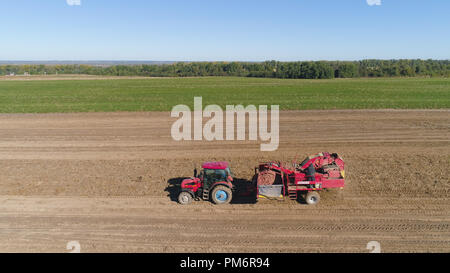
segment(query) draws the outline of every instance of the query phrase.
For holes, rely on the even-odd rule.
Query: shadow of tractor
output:
[[[235,186],[235,190],[233,192],[233,197],[230,203],[233,204],[252,204],[256,203],[256,192],[250,189],[254,189],[252,181],[245,179],[235,178],[233,182]],[[167,197],[168,196],[172,202],[178,202],[178,196],[181,190],[181,184],[183,180],[190,177],[178,177],[176,178],[172,178],[167,181],[167,186],[164,190],[168,193]]]
[[[169,197],[171,201],[176,202],[178,202],[178,196],[181,190],[181,183],[183,180],[189,178],[187,177],[179,177],[175,178],[172,178],[167,181],[167,185],[168,184],[165,190],[168,194],[167,196]]]

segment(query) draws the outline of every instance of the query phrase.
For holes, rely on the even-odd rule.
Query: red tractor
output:
[[[308,157],[301,164],[294,163],[292,168],[288,168],[279,163],[272,162],[260,164],[255,170],[257,194],[257,198],[274,197],[282,197],[287,196],[291,199],[298,200],[299,195],[303,195],[305,202],[311,205],[317,204],[320,200],[320,196],[318,192],[323,189],[336,188],[342,188],[345,184],[345,177],[344,162],[338,154],[334,153],[332,154],[324,152]]]
[[[197,172],[195,169],[193,178],[184,179],[181,184],[181,191],[178,196],[178,202],[181,204],[187,204],[191,203],[193,199],[211,201],[216,204],[227,204],[232,200],[233,180],[231,171],[227,162],[207,162],[202,165],[202,171],[197,176]]]

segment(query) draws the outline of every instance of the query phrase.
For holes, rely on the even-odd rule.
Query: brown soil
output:
[[[79,240],[83,252],[191,252],[368,252],[366,246],[369,241],[379,241],[383,252],[450,252],[450,110],[395,111],[391,110],[360,111],[282,111],[280,126],[280,148],[277,152],[264,153],[259,151],[259,142],[174,142],[170,136],[170,127],[173,121],[168,113],[90,113],[68,114],[4,114],[0,116],[0,252],[66,252],[66,242]],[[250,179],[258,162],[269,160],[292,161],[320,151],[338,152],[346,161],[347,186],[342,190],[323,192],[321,203],[313,207],[291,201],[261,201],[255,204],[238,201],[231,205],[215,206],[206,202],[198,202],[186,207],[174,203],[170,184],[190,175],[205,160],[225,160],[230,162],[237,178]]]

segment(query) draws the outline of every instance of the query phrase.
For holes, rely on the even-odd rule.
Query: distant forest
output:
[[[79,74],[114,76],[137,76],[160,77],[186,77],[209,76],[228,76],[251,77],[306,79],[356,78],[361,77],[387,77],[442,76],[446,77],[450,76],[450,60],[363,60],[359,61],[317,61],[283,62],[274,61],[258,62],[181,62],[169,64],[151,64],[117,65],[106,66],[82,64],[63,64],[39,65],[35,64],[25,65],[0,65],[0,75],[10,75]]]

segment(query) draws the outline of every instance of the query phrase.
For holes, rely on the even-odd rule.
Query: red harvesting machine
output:
[[[316,204],[320,201],[320,196],[318,192],[324,189],[335,188],[343,188],[345,184],[345,178],[344,161],[337,153],[332,154],[325,152],[307,157],[301,164],[294,163],[292,168],[287,168],[280,163],[272,162],[260,164],[255,170],[256,178],[257,198],[265,198],[282,197],[287,196],[291,199],[298,200],[299,196],[303,196],[306,203],[311,205]]]
[[[275,162],[261,163],[255,170],[255,175],[250,185],[235,185],[233,175],[227,162],[208,162],[203,164],[199,175],[196,170],[193,178],[184,179],[181,184],[181,190],[178,196],[178,200],[180,204],[188,204],[194,200],[202,200],[211,201],[216,204],[224,204],[228,203],[232,200],[233,194],[245,195],[247,196],[255,194],[256,198],[272,198],[287,197],[297,201],[301,195],[306,202],[311,205],[319,203],[320,198],[319,191],[331,188],[343,188],[345,183],[344,161],[337,153],[332,154],[324,152],[309,157],[299,164],[295,163],[290,168],[280,163]]]

